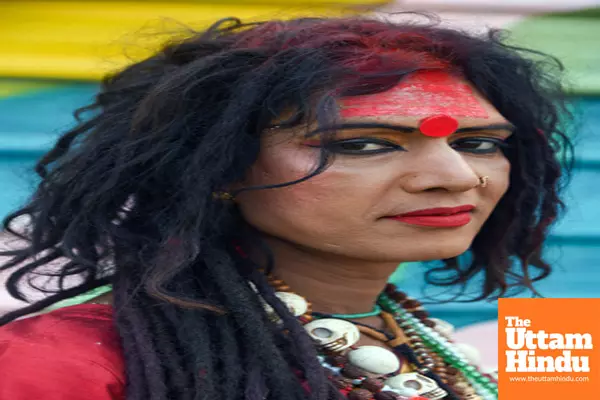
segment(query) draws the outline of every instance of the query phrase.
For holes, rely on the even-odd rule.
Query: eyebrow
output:
[[[460,128],[455,131],[455,133],[470,132],[474,131],[491,130],[507,130],[513,132],[517,128],[513,124],[507,123],[501,123],[497,124],[493,124],[478,126]]]
[[[335,130],[365,129],[374,128],[392,130],[405,133],[410,133],[418,130],[418,127],[414,127],[394,124],[372,123],[344,123],[338,125],[322,127],[312,131],[308,136],[311,136],[320,133]],[[492,124],[469,127],[461,128],[457,129],[453,134],[458,133],[472,132],[492,130],[507,130],[511,132],[514,132],[516,128],[513,124],[507,123],[499,123],[497,124]]]

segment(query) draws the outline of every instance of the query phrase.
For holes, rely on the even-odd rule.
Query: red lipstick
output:
[[[459,227],[468,224],[471,220],[471,211],[476,207],[472,205],[462,205],[457,207],[423,209],[395,216],[389,218],[402,222],[415,225],[434,227]]]

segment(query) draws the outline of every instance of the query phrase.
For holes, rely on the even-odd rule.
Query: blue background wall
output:
[[[62,131],[73,123],[72,113],[74,109],[88,103],[91,99],[96,88],[96,84],[72,84],[27,81],[0,80],[0,215],[6,215],[27,198],[36,183],[33,166],[38,158],[51,147],[54,140]]]

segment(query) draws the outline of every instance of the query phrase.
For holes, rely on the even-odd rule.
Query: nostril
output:
[[[447,192],[448,190],[447,188],[441,187],[432,187],[424,190],[424,192]]]

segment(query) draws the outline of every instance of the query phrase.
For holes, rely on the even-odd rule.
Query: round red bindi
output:
[[[443,137],[448,136],[453,133],[458,129],[459,123],[456,119],[450,116],[444,115],[438,115],[425,118],[421,122],[419,128],[422,134],[432,137]]]

